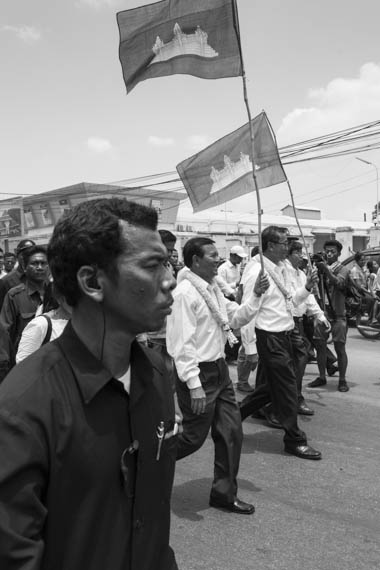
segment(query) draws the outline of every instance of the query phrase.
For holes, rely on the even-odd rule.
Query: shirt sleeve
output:
[[[42,531],[46,519],[47,511],[42,498],[46,490],[47,464],[42,446],[26,423],[4,410],[0,410],[0,564],[0,568],[10,570],[40,570],[42,566],[42,561],[44,546],[42,538]]]
[[[16,315],[14,305],[11,298],[8,292],[5,296],[3,305],[1,310],[0,319],[1,323],[7,331],[11,340],[14,340],[16,321]]]
[[[16,356],[16,363],[20,362],[39,348],[45,338],[48,328],[48,321],[43,317],[36,317],[26,326],[22,333]]]
[[[199,377],[200,370],[197,362],[196,339],[196,319],[194,301],[189,295],[182,291],[175,296],[171,314],[167,317],[167,329],[166,336],[168,352],[174,360],[178,375],[181,381],[185,381],[190,389],[202,386]]]

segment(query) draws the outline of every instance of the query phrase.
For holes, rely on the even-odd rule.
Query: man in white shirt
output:
[[[224,347],[228,336],[233,342],[233,335],[228,323],[237,328],[250,320],[255,299],[249,297],[245,308],[225,298],[215,280],[217,272],[219,257],[213,241],[207,237],[191,238],[185,245],[183,252],[185,264],[189,270],[182,272],[182,279],[173,293],[174,301],[171,315],[167,318],[167,348],[174,360],[178,375],[177,382],[177,396],[183,416],[183,433],[178,435],[178,446],[177,459],[183,458],[199,449],[205,440],[210,429],[215,447],[214,479],[210,496],[210,506],[221,508],[240,514],[253,514],[254,506],[237,499],[237,475],[239,467],[242,439],[242,432],[240,414],[224,357]],[[266,281],[262,279],[264,288]]]
[[[240,267],[243,259],[247,257],[247,254],[242,246],[236,245],[231,248],[230,253],[229,259],[220,265],[218,269],[218,274],[227,284],[231,286],[235,295],[240,281]]]
[[[243,420],[271,401],[275,412],[285,432],[284,441],[286,452],[305,459],[321,460],[321,453],[308,445],[306,435],[298,426],[297,419],[298,398],[296,377],[294,369],[291,339],[291,332],[294,327],[293,308],[306,300],[318,278],[316,269],[308,274],[305,285],[293,291],[283,262],[286,257],[288,249],[287,229],[269,225],[262,233],[262,242],[265,272],[269,275],[270,286],[260,297],[255,314],[256,340],[260,363],[264,370],[266,382],[256,388],[252,395],[248,395],[241,404],[241,416]],[[242,307],[247,301],[247,297],[261,271],[260,263],[252,266],[250,276],[244,286]]]
[[[302,391],[302,382],[308,358],[306,344],[304,339],[303,320],[303,315],[313,316],[320,324],[325,327],[326,333],[331,329],[330,325],[322,310],[315,299],[314,295],[310,293],[305,302],[293,307],[293,313],[294,327],[291,333],[291,340],[293,352],[293,360],[297,382],[298,402],[298,414],[305,415],[314,415],[314,411],[309,408],[306,403]],[[299,267],[303,263],[302,252],[302,242],[291,240],[289,246],[288,253],[288,257],[285,263],[288,272],[293,294],[306,283],[306,275]]]

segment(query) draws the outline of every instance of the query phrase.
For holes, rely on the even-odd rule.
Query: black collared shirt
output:
[[[46,345],[15,367],[0,386],[0,568],[12,570],[173,570],[177,568],[173,553],[169,546],[170,498],[174,474],[176,447],[175,437],[165,440],[157,461],[157,428],[162,421],[169,432],[174,420],[174,408],[169,379],[158,356],[134,342],[131,355],[131,392],[129,398],[122,386],[85,347],[69,323],[60,338]],[[139,450],[124,453],[134,441]]]

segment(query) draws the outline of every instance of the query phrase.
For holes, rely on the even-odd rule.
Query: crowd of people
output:
[[[380,273],[358,253],[351,272],[339,262],[342,246],[336,239],[325,242],[322,256],[305,262],[301,242],[290,237],[286,227],[269,226],[262,231],[262,253],[256,249],[241,271],[247,254],[241,246],[234,246],[223,265],[213,239],[197,236],[188,240],[183,248],[183,265],[179,262],[175,234],[157,228],[156,210],[116,198],[93,200],[77,205],[58,222],[46,250],[29,239],[21,239],[14,256],[0,252],[0,349],[1,376],[0,399],[0,567],[10,569],[59,570],[177,570],[175,556],[169,545],[170,501],[176,461],[197,452],[210,432],[214,445],[214,467],[209,506],[244,515],[254,514],[255,506],[238,496],[238,476],[243,436],[242,422],[250,416],[264,418],[270,426],[284,430],[284,452],[302,459],[321,460],[322,453],[310,445],[298,422],[298,414],[313,415],[301,388],[308,359],[316,357],[319,373],[309,388],[326,386],[327,374],[338,374],[337,389],[348,392],[345,300],[351,286],[361,294],[375,296],[380,287]],[[238,384],[233,386],[226,357],[237,362]],[[253,370],[257,369],[255,387],[249,381]],[[335,355],[327,346],[331,334]],[[236,389],[245,395],[239,404]]]

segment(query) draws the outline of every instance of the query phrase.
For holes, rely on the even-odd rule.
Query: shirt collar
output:
[[[113,379],[112,375],[94,355],[90,352],[86,346],[79,338],[75,332],[70,321],[61,335],[56,341],[70,363],[84,401],[87,405],[105,385]],[[137,341],[133,341],[131,349],[131,405],[137,401],[143,393],[147,384],[151,381],[153,373],[153,367],[162,374],[164,372],[160,362],[150,358],[150,355],[141,347]]]
[[[198,286],[203,289],[206,290],[210,287],[212,288],[214,287],[216,282],[215,282],[214,278],[213,281],[210,283],[209,283],[205,280],[196,274],[197,273],[192,272],[192,275],[196,281]]]

